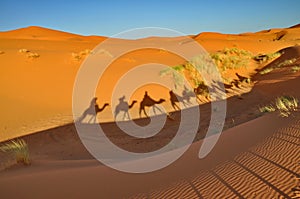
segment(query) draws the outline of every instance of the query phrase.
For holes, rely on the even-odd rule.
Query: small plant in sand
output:
[[[261,113],[265,113],[272,112],[276,111],[276,107],[275,109],[272,105],[265,105],[267,106],[260,107],[259,110]]]
[[[90,54],[93,54],[93,51],[89,49],[86,49],[77,53],[72,53],[72,58],[77,61],[79,61],[85,57],[86,56]]]
[[[281,56],[281,53],[277,52],[273,52],[275,53],[263,54],[259,54],[253,57],[253,61],[254,60],[260,63],[260,64],[271,61],[272,60]]]
[[[295,58],[293,59],[286,60],[278,64],[277,67],[278,68],[291,65],[297,60]]]
[[[267,68],[263,69],[263,70],[259,72],[259,74],[264,75],[269,73],[275,69],[273,68]]]
[[[4,51],[0,51],[0,55],[6,53]]]
[[[27,55],[28,58],[37,58],[41,56],[37,53],[32,52],[28,52]]]
[[[168,68],[161,70],[159,75],[162,77],[167,76],[171,76],[174,82],[175,88],[177,88],[177,87],[182,85],[184,81],[183,82],[182,73],[184,70],[184,66],[182,65],[178,65],[176,66],[168,67]]]
[[[19,53],[26,53],[31,52],[27,49],[19,49]]]
[[[19,52],[22,53],[26,54],[27,58],[34,58],[32,59],[40,57],[40,55],[38,53],[29,51],[28,49],[20,49]]]
[[[269,105],[258,108],[261,113],[273,112],[277,110],[280,112],[280,116],[285,117],[286,117],[290,116],[292,112],[297,110],[298,106],[298,99],[297,99],[292,96],[284,95],[286,96],[282,96],[275,99],[275,101],[274,105]]]
[[[213,70],[211,66],[213,63],[210,58],[209,55],[200,55],[193,57],[191,60],[186,62],[186,63],[175,66],[169,67],[165,69],[160,71],[160,75],[161,77],[166,76],[168,75],[172,77],[174,82],[175,88],[179,87],[177,86],[182,86],[184,82],[184,77],[187,80],[196,87],[203,81],[202,74],[208,74],[212,74]],[[199,71],[202,73],[200,75]]]
[[[16,140],[12,140],[9,142],[0,146],[0,151],[11,153],[15,158],[17,162],[17,163],[21,163],[25,165],[30,165],[30,162],[29,151],[27,143],[22,139],[18,139]]]
[[[280,111],[280,115],[283,117],[288,117],[290,115],[292,111],[296,111],[298,107],[298,100],[295,98],[291,96],[283,96],[276,98],[275,105],[276,103],[276,108]]]
[[[293,66],[291,70],[294,74],[295,73],[299,71],[300,70],[300,66]]]

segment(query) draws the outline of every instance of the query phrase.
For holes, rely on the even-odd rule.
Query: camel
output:
[[[124,101],[125,100],[125,96],[124,96],[120,98],[119,99],[119,104],[116,106],[114,114],[114,119],[116,120],[117,115],[122,111],[124,112],[123,119],[124,121],[125,119],[126,115],[127,117],[130,121],[129,109],[131,109],[137,101],[136,100],[132,101],[132,102],[129,106],[128,102]]]
[[[188,95],[187,94],[185,98],[185,96],[180,96],[176,94],[171,90],[169,93],[170,94],[170,98],[171,104],[175,111],[178,110],[180,110],[179,106],[176,104],[177,102],[179,103],[181,102],[186,108],[189,102],[190,105],[191,104],[189,100],[190,96]],[[187,102],[184,101],[188,100],[187,101]]]
[[[213,81],[214,85],[213,83],[214,86],[213,87],[214,89],[218,88],[216,89],[221,90],[221,88],[222,84],[224,88],[226,93],[229,93],[229,89],[232,89],[235,85],[237,88],[236,83],[238,82],[234,81],[230,82],[230,84],[228,84],[218,81]],[[215,86],[216,85],[218,86]]]
[[[193,104],[190,102],[190,98],[195,97],[195,93],[194,93],[191,91],[185,86],[184,85],[184,90],[182,92],[183,101],[184,100],[189,104]]]
[[[110,104],[106,103],[100,108],[98,104],[96,103],[97,99],[96,97],[94,98],[93,98],[91,102],[89,107],[88,107],[77,121],[78,122],[82,122],[82,121],[87,115],[91,115],[91,117],[88,122],[89,124],[93,118],[94,120],[94,124],[96,121],[96,117],[98,113],[103,111],[107,105],[108,107],[109,105]]]
[[[199,84],[195,89],[194,87],[194,92],[198,100],[201,101],[199,97],[197,96],[200,95],[204,95],[207,100],[209,100],[209,91],[208,86],[207,86],[203,83]]]
[[[146,112],[145,109],[145,107],[153,107],[153,110],[155,114],[156,114],[155,108],[156,109],[157,109],[162,113],[163,113],[162,110],[157,107],[156,104],[160,104],[166,101],[164,99],[160,99],[157,101],[153,99],[149,96],[147,92],[146,91],[143,99],[140,103],[139,116],[141,117],[142,110],[147,118],[148,117],[149,117]]]

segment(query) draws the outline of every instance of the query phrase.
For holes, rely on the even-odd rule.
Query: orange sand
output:
[[[291,65],[276,69],[265,75],[255,74],[262,66],[254,62],[248,69],[237,71],[245,76],[251,76],[254,83],[237,90],[230,95],[227,102],[228,109],[225,126],[225,130],[213,151],[205,159],[198,159],[197,155],[209,122],[210,110],[209,103],[200,105],[201,113],[200,129],[193,144],[185,154],[173,164],[161,170],[146,174],[130,174],[118,172],[102,165],[91,157],[79,139],[72,121],[72,92],[75,76],[84,58],[80,60],[74,59],[74,54],[94,47],[106,38],[96,36],[88,37],[36,27],[30,27],[22,29],[0,33],[0,55],[0,87],[1,102],[0,141],[22,136],[29,143],[32,165],[28,167],[17,165],[11,166],[11,158],[0,151],[0,191],[0,198],[122,198],[126,197],[143,198],[270,198],[287,198],[293,196],[291,188],[296,186],[295,176],[299,175],[299,134],[299,112],[288,118],[280,118],[277,113],[262,116],[257,107],[268,104],[276,97],[285,94],[293,95],[299,99],[300,72],[291,72]],[[235,35],[227,35],[216,33],[202,33],[192,37],[209,52],[215,52],[224,48],[236,47],[250,51],[255,54],[264,53],[272,53],[288,47],[283,55],[266,67],[273,67],[277,62],[295,58],[299,63],[300,52],[299,48],[300,28],[296,26],[295,28],[280,29]],[[167,121],[163,132],[152,138],[144,139],[133,139],[124,135],[112,120],[111,107],[100,113],[100,121],[107,121],[102,127],[110,130],[110,139],[119,146],[127,150],[145,152],[160,148],[170,141],[174,135],[173,129],[178,126],[180,113],[174,112],[175,121]],[[102,84],[109,90],[117,79],[116,75],[150,59],[154,59],[152,50],[146,50],[127,55],[112,65],[107,77]],[[168,97],[166,90],[151,85],[138,89],[132,98],[141,101],[143,90],[148,90],[153,98]],[[155,60],[171,66],[181,64],[183,60],[179,58],[175,59],[169,52]],[[100,89],[96,93],[101,95],[100,106],[110,99],[110,93]],[[37,58],[28,58],[26,53],[20,53],[19,49],[27,49],[41,56]],[[144,125],[148,123],[148,119],[134,120],[139,124]],[[129,111],[137,117],[138,106]],[[234,71],[229,73],[229,77],[235,78]],[[278,40],[279,31],[285,34]],[[167,101],[164,108],[171,110]],[[116,38],[116,42],[127,42]]]

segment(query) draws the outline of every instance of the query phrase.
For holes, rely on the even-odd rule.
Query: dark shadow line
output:
[[[279,133],[290,137],[292,137],[298,139],[300,139],[300,137],[299,137],[285,133],[281,132]]]
[[[300,129],[299,125],[293,125],[295,124],[291,125],[287,128],[293,128],[299,130],[300,130]]]
[[[204,199],[204,198],[195,186],[192,182],[188,181],[187,180],[188,183],[192,188],[194,192],[195,192],[199,199]]]
[[[299,146],[299,144],[292,142],[282,138],[276,137],[273,136],[273,138],[284,141],[285,142],[287,142],[294,145]]]
[[[290,196],[289,196],[285,193],[269,182],[260,176],[256,173],[240,163],[234,160],[234,162],[245,170],[253,175],[264,183],[266,184],[280,194],[286,198],[290,198]]]
[[[294,176],[298,176],[300,174],[298,174],[295,172],[294,172],[287,168],[271,160],[260,155],[250,151],[247,151],[250,153],[255,156],[256,156],[268,162],[273,164],[278,167],[294,175]]]
[[[241,199],[244,199],[244,197],[236,190],[229,184],[216,173],[215,172],[211,170],[210,172],[211,172],[214,177],[215,177],[228,188],[236,195]]]

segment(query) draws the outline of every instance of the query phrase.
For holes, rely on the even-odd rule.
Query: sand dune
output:
[[[136,198],[148,197],[153,198],[167,198],[182,197],[187,198],[200,197],[204,198],[227,197],[266,197],[270,195],[274,197],[288,197],[293,196],[290,188],[295,185],[295,176],[300,172],[298,163],[299,157],[299,131],[294,129],[299,126],[299,113],[291,120],[281,119],[275,113],[246,123],[224,132],[215,149],[205,159],[199,160],[196,156],[202,141],[194,143],[185,155],[173,164],[162,170],[148,174],[135,175],[122,173],[112,170],[100,165],[93,160],[51,161],[37,161],[27,168],[18,168],[1,173],[0,185],[3,189],[2,194],[3,198],[28,197],[42,198],[63,197],[73,197],[77,198],[86,197],[96,198],[101,197],[118,198],[137,194]],[[18,192],[13,191],[16,185],[18,188]],[[33,194],[31,187],[36,187]],[[287,140],[293,138],[295,142]],[[254,132],[252,126],[256,127]],[[138,192],[146,192],[141,194]]]
[[[1,117],[0,140],[6,140],[18,136],[65,124],[72,121],[72,113],[71,109],[72,99],[72,90],[75,77],[80,65],[87,55],[79,55],[87,49],[91,50],[101,41],[106,38],[93,36],[82,36],[40,27],[29,27],[5,32],[0,32],[0,51],[4,52],[0,56],[0,62],[2,66],[0,70],[1,100],[1,109],[3,113]],[[213,52],[227,48],[234,47],[251,51],[254,55],[260,53],[272,53],[287,47],[299,44],[298,39],[300,35],[298,27],[286,29],[280,29],[263,33],[256,33],[236,35],[228,35],[216,33],[202,33],[194,38],[209,52]],[[163,56],[158,56],[159,51],[153,51],[147,50],[125,56],[117,61],[111,68],[117,68],[121,75],[122,69],[127,70],[137,65],[150,62],[149,60],[171,66],[181,64],[183,60],[168,53],[164,53]],[[154,98],[168,98],[167,94],[160,96],[163,93],[168,93],[167,91],[163,91],[156,87],[151,90],[151,86],[147,88],[151,93]],[[109,99],[109,94],[105,91],[110,89],[108,87],[100,90],[98,94],[102,96],[99,100],[98,104],[105,104]],[[245,76],[253,74],[258,66],[254,63],[248,68],[239,70]],[[105,85],[114,85],[110,80],[117,77],[114,69],[110,71],[103,83]],[[113,121],[112,117],[110,107],[102,113],[101,121]],[[149,38],[141,40],[150,41],[159,40],[159,42],[171,40],[176,40],[180,41],[181,38]],[[279,31],[288,31],[285,37],[278,41],[273,41],[273,39]],[[40,56],[36,58],[29,58],[27,53],[20,53],[20,49],[25,49],[32,53],[36,53]],[[115,44],[122,43],[127,41],[115,39]],[[233,73],[228,73],[227,78],[235,78]],[[130,113],[134,114],[138,113],[135,106]],[[136,93],[137,97],[139,99],[144,95]],[[138,92],[144,93],[145,87]],[[170,107],[170,103],[166,103],[166,108]]]
[[[240,88],[234,87],[228,95],[225,127],[220,139],[211,153],[203,159],[198,159],[198,153],[210,121],[211,109],[210,103],[200,104],[201,116],[199,129],[193,144],[183,156],[174,163],[161,170],[144,174],[131,174],[119,172],[103,165],[94,159],[85,148],[78,137],[72,118],[72,94],[73,84],[80,65],[89,53],[105,37],[91,36],[83,36],[37,27],[31,27],[0,33],[0,64],[0,93],[1,101],[0,142],[21,136],[29,145],[32,162],[30,166],[15,165],[11,156],[0,152],[0,198],[7,198],[168,198],[288,198],[293,196],[292,188],[297,186],[295,177],[300,174],[299,159],[299,122],[300,116],[297,111],[287,118],[281,118],[277,112],[264,115],[259,112],[259,107],[269,104],[277,97],[283,95],[292,95],[299,99],[300,71],[292,71],[293,67],[299,66],[300,49],[299,44],[300,32],[299,25],[285,29],[275,29],[253,33],[234,35],[214,33],[203,33],[192,37],[211,53],[233,47],[251,51],[254,55],[281,52],[281,56],[271,62],[261,63],[251,61],[250,66],[231,70],[225,72],[228,78],[237,79],[236,72],[252,79],[252,84],[242,84]],[[137,152],[148,152],[161,148],[173,138],[180,122],[181,112],[174,112],[168,101],[163,105],[168,111],[172,111],[174,121],[168,119],[163,129],[156,136],[145,139],[138,139],[124,134],[113,120],[112,113],[113,107],[104,110],[100,115],[101,127],[109,132],[108,136],[113,143],[126,150]],[[108,76],[102,81],[106,89],[99,89],[99,104],[102,105],[110,99],[109,89],[114,86],[114,81],[125,71],[151,60],[171,66],[182,64],[183,60],[163,50],[148,49],[127,54],[115,62],[107,72]],[[156,99],[162,97],[168,99],[168,92],[163,88],[151,84],[139,89],[130,101],[134,99],[141,101],[144,90],[148,90],[152,97]],[[146,125],[150,122],[148,118],[138,119],[138,105],[129,111],[138,125]],[[168,42],[173,40],[184,43],[181,38],[144,38],[142,42]],[[114,39],[116,46],[134,41]],[[272,68],[272,72],[262,75],[257,73],[267,68]],[[28,57],[29,52],[38,53],[39,57]],[[83,124],[93,129],[97,124]],[[104,56],[109,56],[109,52],[103,52]],[[26,48],[28,52],[19,52]],[[159,114],[158,119],[165,116]]]

